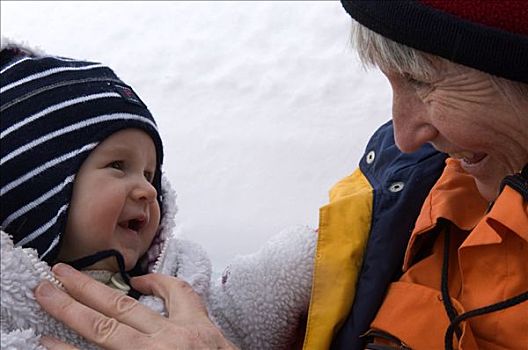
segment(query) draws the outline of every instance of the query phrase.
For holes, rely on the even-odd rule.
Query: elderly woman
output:
[[[311,338],[309,322],[306,342],[328,339],[328,343],[318,343],[317,348],[327,347],[332,336],[333,349],[363,348],[365,342],[373,342],[372,349],[390,348],[433,349],[520,349],[528,345],[528,171],[528,3],[520,1],[424,1],[343,1],[344,7],[354,20],[353,35],[361,60],[378,67],[390,82],[393,92],[393,119],[395,143],[400,150],[411,155],[425,152],[423,144],[430,144],[437,150],[448,155],[445,168],[427,194],[415,223],[403,260],[403,273],[395,282],[383,284],[402,267],[397,245],[386,245],[387,241],[401,243],[394,235],[406,236],[405,232],[395,233],[406,223],[401,219],[412,215],[409,200],[400,210],[397,203],[389,203],[393,228],[381,233],[371,230],[351,311],[345,304],[332,322],[326,322],[326,338],[316,331]],[[403,193],[424,191],[428,177],[423,175],[420,183],[411,185],[402,178]],[[360,167],[367,175],[370,167],[384,167],[371,155]],[[370,142],[366,157],[380,145]],[[400,169],[401,160],[394,158],[391,167]],[[331,332],[344,322],[336,336]],[[411,167],[423,167],[423,161],[419,161]],[[317,260],[314,287],[317,287]],[[373,226],[380,218],[374,214]],[[386,268],[388,262],[393,264],[393,269]]]
[[[420,0],[416,1],[343,1],[344,8],[354,20],[354,40],[363,62],[377,66],[386,75],[393,89],[393,121],[380,128],[370,141],[357,171],[337,184],[332,191],[330,204],[322,209],[311,302],[308,314],[304,342],[304,349],[441,349],[520,349],[528,345],[528,118],[528,5],[523,1],[455,1]],[[110,291],[94,284],[75,271],[58,265],[54,270],[75,300],[61,291],[39,287],[35,293],[45,309],[103,347],[123,350],[133,344],[138,348],[221,348],[230,347],[208,319],[205,311],[188,287],[175,280],[158,276],[144,276],[134,282],[137,289],[164,297],[172,314],[168,320],[146,311],[136,304],[124,305],[114,303]],[[136,328],[137,320],[146,317],[160,331],[153,333]],[[49,348],[62,349],[68,347],[46,340]],[[86,293],[82,288],[98,290]]]

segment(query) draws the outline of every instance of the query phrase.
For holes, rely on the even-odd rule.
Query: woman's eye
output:
[[[428,84],[427,82],[420,80],[416,78],[409,74],[404,74],[403,76],[406,82],[410,85],[414,87],[420,87],[427,86]]]

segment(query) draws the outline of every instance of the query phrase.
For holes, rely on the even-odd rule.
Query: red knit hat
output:
[[[358,0],[342,1],[343,6],[350,16],[366,27],[390,39],[403,44],[488,73],[516,81],[528,83],[528,1],[522,0],[425,0],[373,1]]]

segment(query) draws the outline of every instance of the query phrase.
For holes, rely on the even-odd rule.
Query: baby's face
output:
[[[156,151],[152,139],[144,132],[138,129],[125,129],[113,134],[98,145],[84,162],[76,176],[63,243],[58,258],[67,262],[104,250],[115,249],[123,255],[127,271],[133,268],[138,260],[148,249],[157,231],[160,219],[160,210],[157,198],[157,192],[152,183],[156,168]],[[119,271],[114,257],[97,262],[89,268]]]

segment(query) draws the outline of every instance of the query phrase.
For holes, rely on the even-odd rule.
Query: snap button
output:
[[[366,160],[367,164],[372,164],[375,159],[375,155],[376,157],[375,151],[371,150],[373,151],[369,151],[366,156]]]
[[[389,191],[395,193],[399,192],[403,189],[405,185],[404,182],[398,181],[400,182],[396,182],[392,183],[390,187],[389,186]]]

